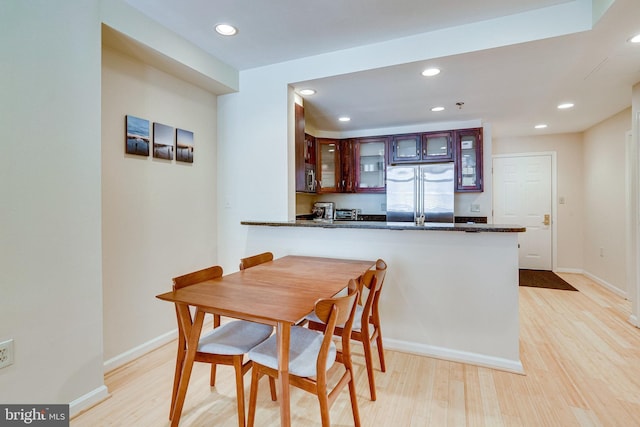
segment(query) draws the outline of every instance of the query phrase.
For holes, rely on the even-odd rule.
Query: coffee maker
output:
[[[313,206],[312,212],[314,221],[330,221],[334,219],[335,206],[333,202],[315,202]]]

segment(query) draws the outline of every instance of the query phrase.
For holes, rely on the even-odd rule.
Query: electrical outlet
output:
[[[9,339],[0,343],[0,368],[3,368],[7,366],[12,365],[14,361],[13,348],[13,339]]]

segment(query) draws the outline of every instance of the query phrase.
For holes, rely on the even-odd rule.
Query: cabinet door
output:
[[[482,144],[482,129],[467,129],[455,131],[456,169],[456,192],[483,192],[483,166],[482,161],[483,157]]]
[[[305,135],[304,131],[305,125],[304,110],[302,106],[298,104],[295,104],[295,167],[296,187],[296,191],[303,192],[307,190],[306,181],[306,169],[305,165],[306,149]]]
[[[421,134],[407,134],[405,135],[397,135],[392,137],[392,147],[391,151],[392,163],[405,162],[421,162],[422,142]]]
[[[370,192],[377,193],[385,191],[385,178],[386,164],[387,138],[382,137],[380,138],[362,138],[355,141],[356,179],[356,192]]]
[[[452,132],[430,132],[422,135],[422,157],[423,161],[432,162],[453,161],[452,136]]]
[[[328,193],[340,191],[340,180],[341,178],[339,140],[316,138],[317,154],[317,165],[316,172],[318,181],[316,189],[316,193]]]

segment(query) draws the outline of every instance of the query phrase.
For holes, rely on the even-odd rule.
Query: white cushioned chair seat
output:
[[[226,355],[239,355],[247,353],[249,350],[265,340],[270,336],[273,330],[272,326],[241,320],[226,323],[216,328],[200,338],[198,345],[198,352]]]
[[[361,305],[356,305],[356,311],[354,317],[352,328],[353,331],[361,331],[361,323],[362,314],[364,309]],[[317,316],[314,311],[312,313],[306,316],[306,319],[317,323],[324,323]],[[336,326],[344,327],[344,324]]]
[[[292,327],[290,337],[289,366],[289,372],[294,375],[301,377],[311,377],[316,376],[316,364],[323,338],[323,334],[303,327]],[[273,369],[278,369],[276,336],[274,335],[269,338],[249,351],[248,358],[255,362]],[[336,345],[331,341],[326,367],[327,371],[335,362],[336,354]]]

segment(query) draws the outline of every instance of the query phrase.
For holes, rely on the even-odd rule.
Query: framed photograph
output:
[[[173,151],[174,147],[173,134],[173,127],[154,122],[153,127],[153,157],[168,160],[173,160]]]
[[[132,154],[144,156],[149,156],[150,133],[149,122],[148,120],[142,119],[134,116],[126,115],[126,133],[125,152],[128,154]]]
[[[193,163],[194,136],[193,132],[181,129],[176,129],[176,160],[182,162]]]

